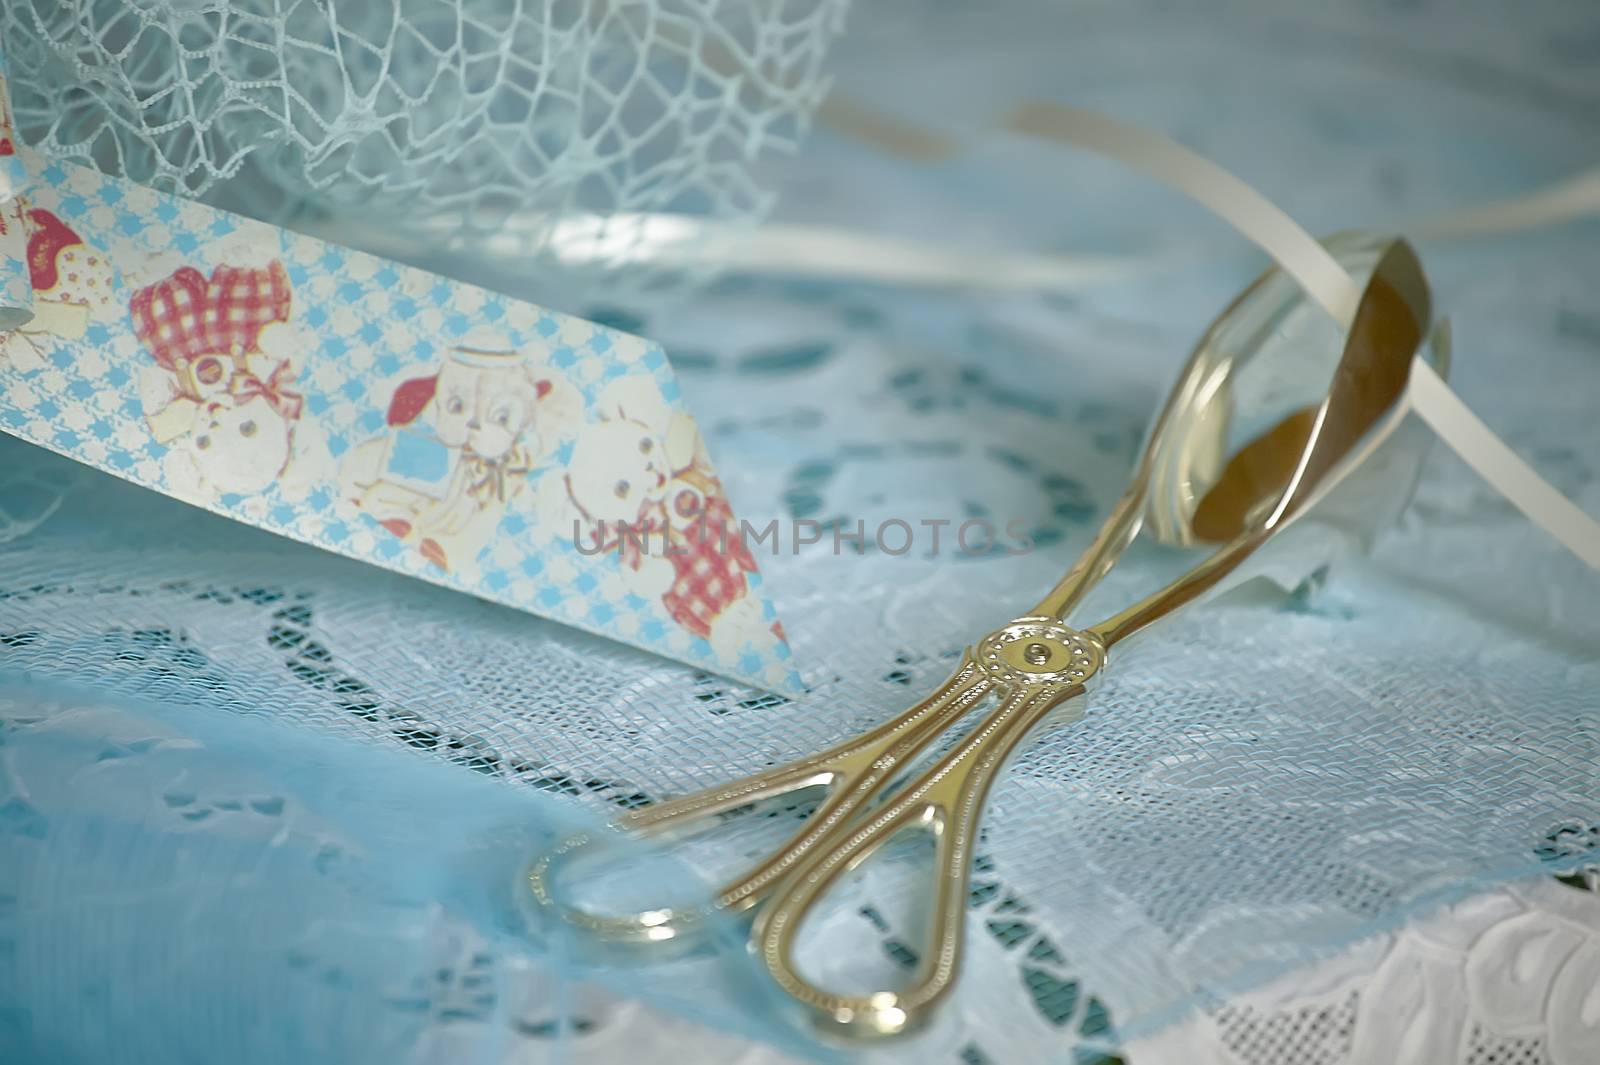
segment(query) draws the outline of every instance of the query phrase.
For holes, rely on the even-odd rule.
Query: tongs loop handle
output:
[[[856,1038],[891,1037],[919,1026],[953,985],[959,972],[973,852],[986,795],[1009,757],[1033,726],[1064,704],[1081,708],[1084,681],[1014,685],[979,725],[895,799],[830,848],[813,851],[782,882],[774,900],[760,912],[753,933],[762,961],[779,986],[809,1009],[822,1027]],[[902,832],[924,830],[934,835],[933,903],[926,943],[909,988],[851,995],[826,991],[801,974],[794,961],[797,936],[807,917],[840,878]]]
[[[603,844],[613,832],[584,832],[573,835],[540,856],[528,871],[529,884],[536,901],[555,910],[572,926],[616,944],[651,944],[677,940],[694,943],[716,909],[715,905],[662,907],[630,914],[600,914],[565,900],[557,882],[563,869],[587,850]],[[711,827],[720,816],[736,808],[831,782],[833,770],[818,757],[801,760],[767,773],[629,812],[612,823],[615,835],[626,837],[688,835],[697,827]]]
[[[821,786],[830,789],[819,806],[781,847],[720,890],[712,906],[659,908],[621,915],[596,913],[564,901],[555,881],[562,866],[601,838],[592,832],[572,836],[541,856],[527,871],[531,890],[539,904],[551,907],[578,928],[619,944],[652,944],[677,939],[697,939],[714,910],[738,911],[753,905],[766,895],[799,861],[872,802],[894,778],[896,773],[953,723],[980,702],[993,685],[992,677],[967,657],[940,688],[892,721],[825,751],[754,776],[630,812],[613,823],[613,828],[636,835],[683,836],[715,826],[722,815],[750,804]]]

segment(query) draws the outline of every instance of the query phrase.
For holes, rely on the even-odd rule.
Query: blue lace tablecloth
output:
[[[150,699],[287,720],[327,742],[371,741],[384,756],[479,770],[495,789],[561,796],[593,816],[720,781],[809,751],[887,714],[939,681],[968,639],[1023,609],[1065,566],[1120,488],[1146,420],[1200,329],[1262,264],[1193,207],[1104,163],[981,133],[985,120],[1022,99],[1064,98],[1168,131],[1241,173],[1314,229],[1388,225],[1547,184],[1598,162],[1597,15],[1577,6],[1518,15],[1357,3],[1304,13],[1251,4],[966,8],[903,0],[860,10],[835,59],[841,90],[974,141],[966,156],[938,166],[894,162],[825,129],[776,174],[786,220],[848,224],[990,250],[1148,253],[1161,267],[1117,283],[1046,295],[919,292],[856,284],[731,278],[687,303],[640,317],[615,308],[587,308],[665,342],[739,512],[752,521],[816,521],[821,544],[761,560],[813,694],[791,702],[248,532],[3,441],[0,668],[33,684],[92,683],[103,702]],[[1082,724],[1038,737],[994,795],[973,882],[968,968],[954,1001],[924,1036],[872,1052],[887,1059],[992,1062],[1113,1059],[1167,1025],[1419,921],[1500,885],[1574,874],[1600,844],[1600,578],[1544,538],[1452,457],[1435,449],[1408,514],[1367,554],[1342,544],[1295,585],[1212,602],[1156,632],[1100,687]],[[509,933],[457,894],[424,905],[431,881],[364,928],[346,985],[319,969],[265,968],[292,988],[339,986],[340,1003],[371,1019],[372,1041],[320,1042],[316,1015],[272,1012],[272,984],[227,987],[228,953],[277,964],[280,944],[214,916],[170,979],[206,984],[198,999],[156,994],[119,1013],[84,982],[108,944],[92,922],[62,924],[59,952],[0,956],[0,1034],[113,1016],[158,1042],[167,1006],[194,1001],[195,1046],[271,1061],[249,1023],[308,1033],[301,1053],[486,1060],[568,1053],[586,1060],[638,1059],[685,1040],[709,1059],[768,1053],[681,1022],[735,1027],[803,1056],[827,1056],[763,997],[737,998],[716,961],[659,970],[599,967]],[[1458,390],[1539,471],[1591,513],[1600,513],[1599,227],[1588,219],[1557,230],[1457,243],[1421,241],[1439,307],[1453,318]],[[898,974],[916,962],[914,860],[870,865],[809,937],[804,960],[836,980]],[[28,897],[4,871],[65,860],[50,826],[82,815],[83,794],[44,789],[15,755],[0,760],[0,832],[18,863],[0,865],[0,949],[28,921]],[[245,810],[223,784],[174,785],[177,761],[142,783],[165,805],[141,823],[208,885]],[[1020,553],[832,551],[833,529],[977,518],[1021,523],[1035,549]],[[379,1039],[399,1014],[371,1003],[363,958],[392,957],[440,974],[412,988],[398,1043]],[[10,701],[0,754],[22,750],[81,693]],[[1233,1061],[1349,1060],[1331,1021],[1314,1058],[1303,1032]],[[1113,601],[1171,563],[1158,549],[1138,549],[1104,592]],[[1469,1032],[1458,1060],[1569,1064],[1546,1045],[1474,1057]],[[109,882],[116,863],[97,850],[60,897]],[[696,859],[726,869],[754,836],[733,833]],[[135,893],[120,920],[173,920],[174,911]],[[383,868],[394,835],[362,857],[359,826],[348,828],[357,869]],[[61,1035],[64,1058],[126,1050]],[[449,946],[382,952],[446,926]],[[297,782],[336,809],[337,779]],[[7,987],[19,959],[51,981]],[[245,904],[269,879],[236,888]]]

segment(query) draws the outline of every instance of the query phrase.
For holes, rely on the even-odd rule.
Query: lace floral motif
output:
[[[1430,1065],[1588,1065],[1600,1051],[1600,1026],[1595,1009],[1600,987],[1600,894],[1570,888],[1553,879],[1532,882],[1474,898],[1363,946],[1342,958],[1239,997],[1228,1006],[1132,1046],[1132,1061],[1192,1061],[1210,1065],[1266,1065],[1287,1061],[1340,1065],[1395,1060]]]

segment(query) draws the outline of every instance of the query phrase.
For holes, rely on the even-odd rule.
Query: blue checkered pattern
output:
[[[450,349],[475,329],[491,327],[519,350],[532,349],[582,393],[588,420],[597,420],[599,392],[622,377],[652,381],[670,408],[680,407],[679,389],[661,347],[640,338],[186,201],[92,171],[30,158],[35,163],[31,205],[52,212],[109,257],[118,270],[118,315],[95,318],[79,339],[55,341],[42,366],[23,371],[0,363],[0,429],[150,488],[189,498],[167,473],[167,447],[154,438],[138,390],[139,374],[154,361],[135,336],[127,308],[130,294],[186,265],[208,274],[238,250],[282,262],[292,287],[292,323],[316,344],[304,354],[291,387],[305,398],[299,426],[312,426],[333,459],[308,491],[286,493],[276,481],[259,493],[190,499],[208,509],[315,545],[541,615],[768,688],[798,687],[787,645],[769,631],[777,617],[756,573],[749,574],[750,595],[759,597],[763,629],[735,651],[689,634],[657,601],[629,592],[618,554],[583,555],[566,535],[535,535],[527,507],[508,509],[496,534],[472,565],[444,572],[339,495],[339,462],[352,448],[389,432],[384,414],[398,382],[435,372]],[[561,476],[570,446],[526,475],[525,497],[532,498],[541,477]],[[427,455],[405,451],[398,459],[426,465]],[[5,282],[12,282],[19,264],[7,262]]]

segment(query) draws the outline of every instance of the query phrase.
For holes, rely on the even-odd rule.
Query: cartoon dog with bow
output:
[[[471,567],[493,539],[509,509],[522,500],[528,481],[581,415],[581,397],[556,369],[536,362],[501,338],[490,337],[455,347],[435,373],[405,380],[396,387],[386,413],[386,432],[352,449],[342,465],[343,496],[440,570],[458,572]]]
[[[155,362],[140,371],[139,390],[147,423],[157,441],[167,446],[167,474],[172,490],[193,501],[207,502],[226,494],[249,495],[262,492],[285,475],[297,456],[296,439],[305,403],[293,386],[306,342],[290,324],[292,296],[286,270],[274,259],[261,266],[217,266],[208,277],[189,265],[134,293],[129,303],[135,333]]]
[[[782,639],[781,630],[764,619],[764,609],[748,578],[758,568],[709,460],[700,433],[689,416],[671,409],[652,380],[636,378],[616,382],[600,399],[601,420],[585,426],[576,440],[563,486],[577,518],[567,526],[574,531],[582,554],[616,552],[632,593],[659,601],[666,613],[686,631],[709,641],[720,656],[732,659],[743,647],[771,645]]]

